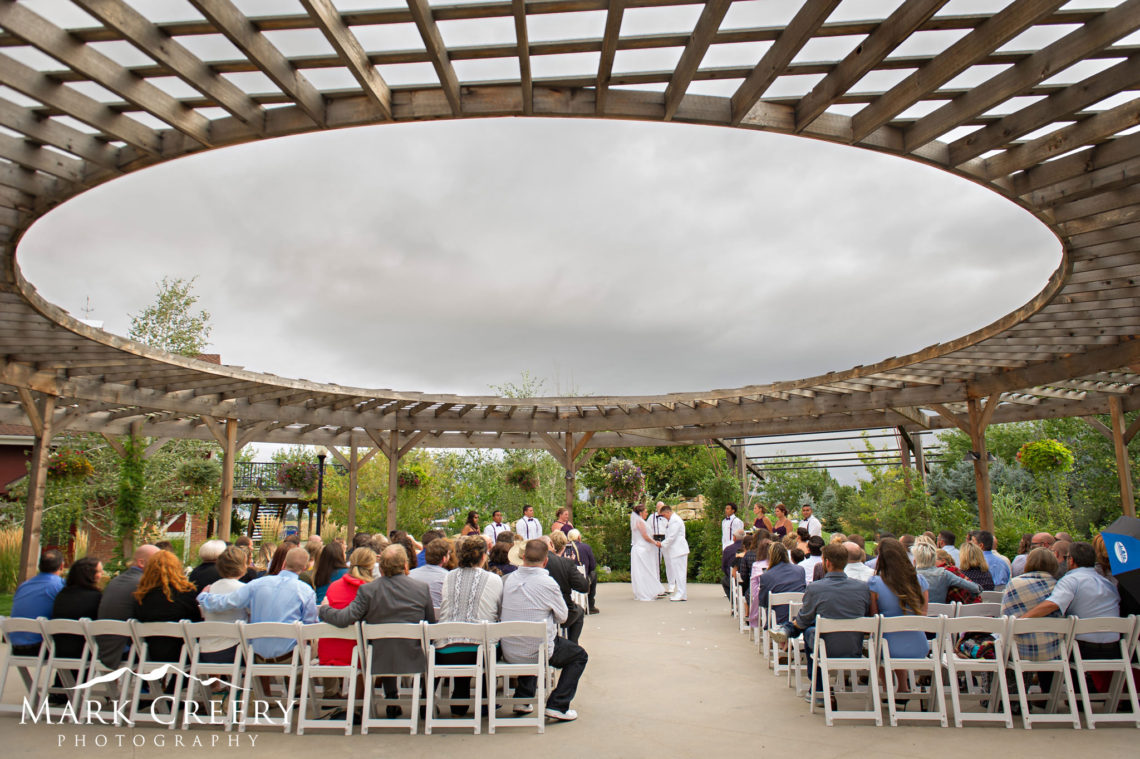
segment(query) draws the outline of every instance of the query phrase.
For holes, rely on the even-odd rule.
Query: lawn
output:
[[[10,593],[0,593],[0,616],[8,616],[11,612],[14,594]]]

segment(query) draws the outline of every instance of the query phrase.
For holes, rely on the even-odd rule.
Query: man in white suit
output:
[[[664,541],[667,532],[669,517],[662,512],[665,507],[664,502],[658,501],[655,512],[648,520],[650,536],[660,543]],[[658,547],[659,558],[665,565],[668,589],[668,594],[674,594],[676,587],[672,567],[667,559],[663,548]]]
[[[690,551],[686,538],[686,533],[684,521],[674,513],[670,506],[666,505],[661,509],[662,515],[669,519],[666,531],[666,537],[661,546],[671,578],[676,584],[676,590],[669,601],[687,601],[687,570],[688,556]]]

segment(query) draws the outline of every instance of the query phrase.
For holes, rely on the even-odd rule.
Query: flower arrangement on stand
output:
[[[533,492],[537,490],[539,486],[539,479],[538,474],[534,466],[530,465],[517,465],[507,472],[506,479],[507,484],[516,487],[525,492]]]
[[[318,478],[318,468],[316,464],[302,461],[284,463],[278,468],[277,481],[288,490],[295,490],[301,492],[311,492],[315,489]]]
[[[645,491],[645,478],[641,469],[628,459],[622,459],[612,458],[604,468],[605,486],[604,492],[609,497],[624,503],[632,503],[638,501],[643,495]]]

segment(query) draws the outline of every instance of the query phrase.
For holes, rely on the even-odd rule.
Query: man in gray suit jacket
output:
[[[380,554],[381,577],[361,587],[352,603],[343,609],[334,609],[326,604],[318,608],[320,620],[338,627],[347,627],[358,621],[369,623],[417,623],[425,620],[430,623],[437,622],[428,586],[424,583],[408,576],[407,553],[402,545],[391,545]],[[373,641],[373,675],[382,674],[389,675],[423,673],[426,669],[426,660],[420,641],[390,639]],[[387,697],[394,698],[397,694],[396,677],[384,677],[382,683]],[[389,716],[399,716],[399,707],[389,707]]]

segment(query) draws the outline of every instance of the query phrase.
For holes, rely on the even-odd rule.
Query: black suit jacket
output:
[[[589,592],[589,581],[578,569],[576,563],[548,551],[548,562],[546,568],[550,575],[558,584],[568,608],[573,606],[571,591],[575,590],[585,593]]]

